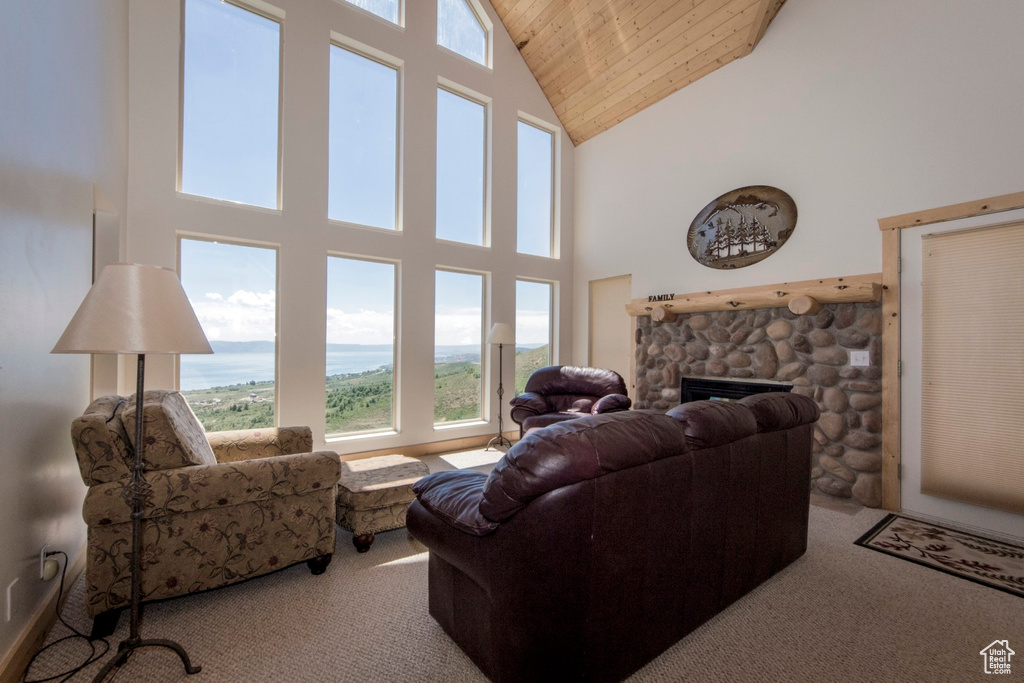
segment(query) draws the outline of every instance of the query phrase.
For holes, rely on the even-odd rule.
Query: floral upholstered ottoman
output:
[[[352,532],[354,545],[359,552],[368,551],[374,539],[374,533],[405,527],[407,510],[415,495],[412,490],[412,485],[429,472],[427,465],[421,461],[398,454],[342,462],[338,488],[336,521],[339,526]]]

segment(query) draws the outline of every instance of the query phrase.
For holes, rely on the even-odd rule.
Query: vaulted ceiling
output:
[[[576,146],[704,76],[753,51],[785,0],[492,0],[492,4]]]

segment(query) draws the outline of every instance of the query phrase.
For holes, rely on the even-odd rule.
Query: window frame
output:
[[[251,210],[281,214],[283,210],[283,127],[285,11],[262,0],[220,0],[223,4],[228,4],[279,24],[278,57],[277,140],[276,207],[266,207],[230,200],[184,192],[182,186],[184,147],[185,85],[186,10],[189,0],[183,0],[180,4],[179,55],[178,76],[178,130],[176,179],[175,190],[178,197]]]
[[[357,5],[350,0],[335,0],[342,5],[356,10],[384,23],[393,28],[405,30],[405,10],[406,0],[397,0],[398,4],[398,17],[396,22],[393,22],[389,19]]]
[[[494,24],[490,19],[482,5],[476,0],[462,0],[468,7],[485,33],[484,60],[483,64],[439,43],[436,35],[440,25],[440,12],[436,10],[435,23],[435,43],[437,48],[448,54],[456,57],[478,68],[482,68],[492,72],[494,68],[493,63]],[[436,2],[435,9],[440,6]]]
[[[394,269],[393,336],[393,354],[392,365],[393,369],[392,388],[392,426],[387,428],[344,432],[328,432],[326,422],[326,402],[323,416],[325,443],[334,443],[401,434],[401,383],[400,379],[401,319],[401,260],[328,250],[325,262],[325,298],[330,283],[327,278],[329,258],[337,258],[392,265]],[[324,374],[326,379],[326,309],[326,305],[324,310],[325,334]],[[324,400],[327,394],[325,385]]]
[[[437,115],[439,107],[440,98],[435,96],[435,149],[434,172],[435,188],[434,239],[439,242],[480,249],[490,249],[492,245],[492,151],[493,140],[492,107],[492,98],[439,76],[435,92],[443,90],[454,96],[462,98],[482,107],[484,112],[483,158],[482,195],[482,226],[481,245],[439,237],[437,220],[439,181],[437,170],[438,149],[437,140],[440,119]]]
[[[554,281],[528,277],[516,276],[515,281],[518,288],[518,282],[547,285],[549,286],[548,344],[549,348],[548,357],[548,365],[557,365],[558,357],[556,350],[555,332],[557,328],[557,299],[558,281]],[[514,310],[517,327],[518,325],[519,298],[517,289]],[[517,332],[517,345],[519,340]]]
[[[520,111],[517,115],[517,133],[516,137],[517,151],[517,177],[520,161],[518,152],[519,132],[519,123],[531,126],[551,135],[551,173],[550,242],[549,255],[545,256],[520,252],[518,242],[518,203],[519,199],[518,176],[516,194],[517,210],[516,253],[524,256],[560,260],[560,243],[561,185],[559,181],[561,166],[561,145],[560,128],[543,120]]]
[[[489,272],[436,264],[433,269],[434,273],[434,308],[433,315],[434,333],[431,343],[432,355],[432,389],[431,416],[433,431],[440,431],[473,425],[488,424],[488,415],[490,411],[488,372],[484,369],[490,366],[490,348],[486,341],[488,326],[491,276]],[[436,384],[437,288],[437,272],[444,272],[480,276],[481,282],[480,303],[481,307],[480,322],[480,413],[476,417],[444,422],[435,421],[436,401]]]
[[[242,247],[269,249],[275,251],[275,263],[274,338],[274,428],[280,427],[280,380],[281,350],[279,341],[281,337],[280,293],[281,271],[281,244],[220,236],[203,233],[184,231],[176,231],[175,237],[176,255],[176,272],[180,281],[181,277],[182,257],[181,244],[183,240],[188,240]],[[173,386],[176,391],[180,391],[180,354],[173,354],[172,358],[173,376]]]
[[[405,86],[405,61],[365,44],[336,32],[330,31],[330,48],[337,47],[396,71],[396,97],[395,192],[395,225],[393,229],[356,223],[330,217],[330,115],[328,111],[328,123],[327,138],[328,148],[327,205],[325,212],[328,222],[333,225],[341,225],[391,234],[401,234],[404,230],[404,120],[405,111],[403,94]],[[330,101],[330,73],[328,73],[328,108]]]

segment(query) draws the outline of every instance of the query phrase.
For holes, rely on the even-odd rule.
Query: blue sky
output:
[[[271,208],[277,207],[280,23],[219,0],[186,0],[182,176],[182,192]],[[359,224],[394,230],[396,210],[398,71],[336,46],[331,48],[328,217]],[[183,284],[211,340],[235,341],[274,340],[277,250],[182,239],[181,270]],[[438,88],[436,237],[480,245],[483,240],[486,107]],[[337,343],[387,344],[394,338],[394,265],[328,258],[328,339]],[[552,134],[519,122],[519,151],[522,162],[518,180],[519,244],[522,252],[549,255]],[[436,344],[481,344],[481,276],[439,272],[436,278]],[[525,287],[517,285],[517,342],[547,343],[550,311],[548,287]],[[439,31],[452,48],[472,56],[485,45],[480,27],[463,0],[439,0],[439,12],[454,19],[449,31]],[[354,4],[387,17],[398,15],[394,0],[349,0]]]

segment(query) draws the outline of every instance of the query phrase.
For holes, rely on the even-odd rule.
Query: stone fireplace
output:
[[[681,402],[681,378],[720,378],[792,385],[792,391],[815,399],[823,413],[814,430],[812,487],[825,495],[856,500],[867,507],[881,507],[882,428],[881,405],[882,320],[880,302],[872,302],[827,304],[813,315],[797,315],[786,307],[679,314],[674,321],[655,322],[650,315],[638,315],[636,334],[636,408],[666,409]],[[867,366],[852,366],[850,354],[855,351],[869,352]]]

